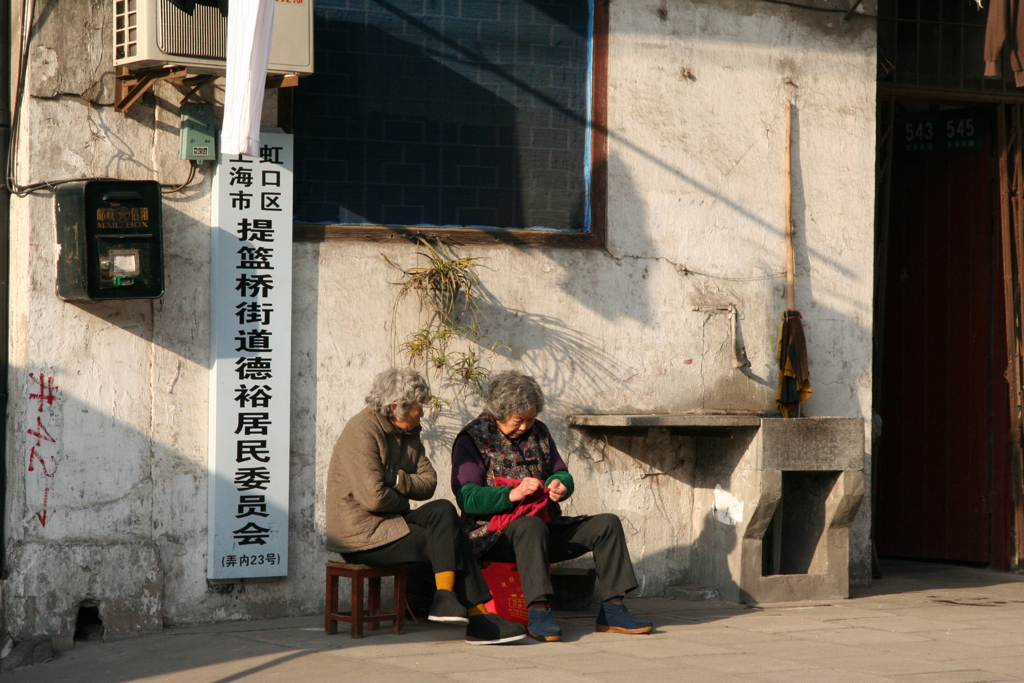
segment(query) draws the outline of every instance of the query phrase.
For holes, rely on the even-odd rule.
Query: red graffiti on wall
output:
[[[50,434],[43,417],[48,417],[55,401],[59,400],[58,386],[54,384],[54,378],[41,373],[29,373],[28,377],[39,385],[38,393],[29,392],[29,402],[38,401],[38,413],[48,413],[43,416],[36,416],[36,427],[27,429],[28,434],[36,439],[35,444],[30,449],[28,467],[28,472],[36,472],[51,481],[57,471],[56,453],[46,453],[57,440]],[[45,527],[48,519],[53,513],[48,509],[50,487],[48,482],[44,489],[42,511],[35,514],[41,525]]]
[[[38,451],[38,446],[33,446],[30,451],[30,457],[28,471],[35,471],[35,463],[38,461],[44,477],[51,478],[56,474],[57,469],[56,460],[53,455],[49,455],[50,467],[48,467],[45,459]]]
[[[44,490],[44,497],[43,508],[42,512],[35,513],[36,517],[44,528],[46,525],[47,518],[49,511],[47,510],[48,502],[49,487]]]
[[[41,372],[38,376],[39,389],[39,393],[29,393],[29,401],[35,400],[39,400],[38,412],[43,412],[45,403],[51,407],[57,398],[56,391],[59,387],[54,385],[52,376],[48,377]],[[29,378],[36,380],[36,373],[29,373]]]
[[[31,429],[27,430],[27,433],[37,438],[37,444],[44,440],[52,443],[56,443],[56,439],[52,437],[52,436],[46,428],[42,421],[41,417],[36,417],[37,425],[37,429],[35,430]]]

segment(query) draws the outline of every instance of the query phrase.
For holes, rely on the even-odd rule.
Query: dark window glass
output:
[[[590,0],[317,0],[315,7],[316,72],[295,89],[293,123],[296,141],[296,218],[297,222],[510,228],[589,229],[589,118],[592,18]]]

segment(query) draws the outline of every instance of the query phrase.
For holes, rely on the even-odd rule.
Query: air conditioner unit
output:
[[[114,0],[114,65],[128,68],[133,71],[166,66],[183,66],[195,73],[224,73],[226,65],[228,19],[218,7],[199,0]],[[313,0],[276,0],[272,43],[268,72],[272,74],[311,74],[313,70]]]

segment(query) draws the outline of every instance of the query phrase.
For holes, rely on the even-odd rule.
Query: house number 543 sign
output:
[[[902,120],[899,125],[900,136],[903,152],[939,152],[982,149],[982,119],[975,115],[956,114],[941,116],[915,117]]]

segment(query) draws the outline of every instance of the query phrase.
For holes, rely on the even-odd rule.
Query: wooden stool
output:
[[[381,621],[392,621],[394,634],[403,633],[406,598],[406,566],[386,568],[332,561],[328,561],[326,568],[326,594],[325,633],[337,634],[337,622],[351,622],[351,638],[362,638],[364,622],[369,630],[378,630]],[[381,577],[394,577],[394,588],[393,607],[391,612],[381,612],[380,607]],[[339,595],[338,585],[339,577],[349,578],[351,582],[351,612],[337,612]],[[363,604],[364,592],[363,579],[369,579],[366,609]]]

